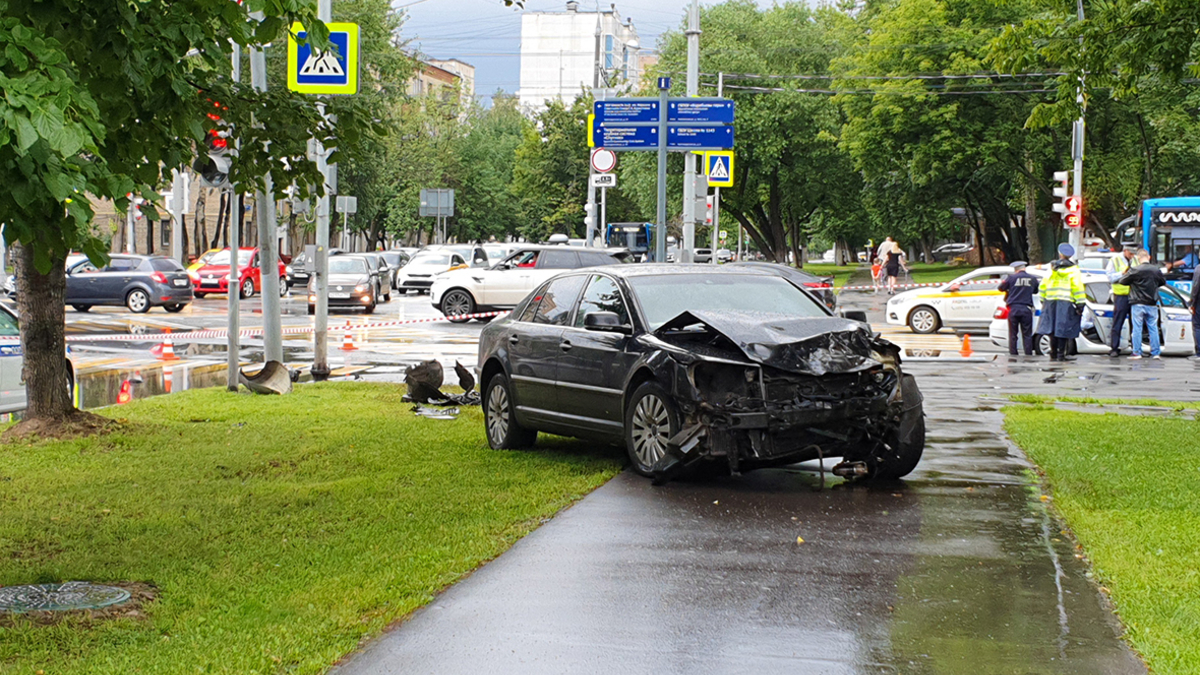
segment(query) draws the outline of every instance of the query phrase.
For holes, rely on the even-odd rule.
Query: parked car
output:
[[[936,260],[948,260],[956,257],[963,256],[970,252],[974,248],[972,244],[966,243],[947,243],[937,247],[931,252]]]
[[[712,248],[696,248],[694,251],[693,262],[698,263],[711,263],[713,259]]]
[[[494,265],[497,262],[504,260],[522,245],[518,244],[505,244],[489,243],[483,245],[484,250],[490,263]]]
[[[377,298],[382,298],[382,302],[390,302],[392,289],[395,285],[391,270],[386,261],[379,253],[369,252],[365,253],[353,253],[348,255],[360,256],[367,260],[371,273],[372,280],[375,285],[375,293]]]
[[[388,266],[391,282],[391,288],[395,289],[397,275],[399,271],[410,259],[410,255],[400,251],[384,251],[379,253]]]
[[[440,247],[460,255],[469,267],[476,268],[484,268],[489,267],[491,263],[496,262],[490,260],[486,251],[482,246],[466,244],[453,244]]]
[[[230,266],[231,258],[230,249],[226,248],[214,255],[204,266],[188,273],[192,280],[196,298],[202,298],[211,293],[227,294],[231,277]],[[239,249],[237,257],[238,277],[234,284],[240,290],[240,298],[247,298],[262,290],[262,272],[259,266],[259,249],[244,247]],[[286,294],[288,288],[286,264],[279,262],[277,272],[280,284],[280,295]]]
[[[18,319],[15,311],[0,304],[0,339],[0,368],[0,413],[10,413],[24,410],[27,406],[27,401],[23,367],[23,345],[20,341],[20,333]],[[70,392],[74,390],[75,375],[69,348],[66,353],[67,379],[65,384]]]
[[[377,285],[367,258],[360,255],[350,255],[346,254],[328,258],[328,304],[330,308],[339,307],[362,308],[366,314],[372,314],[378,304]],[[315,315],[315,279],[311,279],[307,288],[308,302],[308,314]]]
[[[462,269],[437,274],[431,288],[431,301],[434,307],[448,317],[512,308],[536,286],[564,270],[621,263],[618,258],[602,250],[552,245],[526,245],[487,270]]]
[[[67,269],[65,303],[82,313],[97,305],[124,305],[133,313],[145,313],[152,307],[160,306],[172,313],[180,311],[193,300],[193,290],[187,271],[179,262],[169,257],[113,254],[107,266],[98,269],[86,258]]]
[[[466,260],[461,253],[442,247],[430,247],[421,250],[411,258],[408,264],[401,269],[396,281],[396,288],[402,295],[411,290],[420,293],[428,292],[434,282],[434,275],[454,269],[467,269],[467,264]]]
[[[986,329],[991,321],[996,298],[1003,296],[998,288],[1001,281],[1014,272],[1009,266],[992,266],[975,269],[937,288],[919,288],[901,292],[890,298],[886,306],[886,320],[889,325],[907,325],[913,332],[922,334],[935,333],[943,327],[958,329]]]
[[[783,276],[796,285],[801,287],[816,297],[831,310],[836,310],[837,302],[837,295],[833,287],[834,277],[822,277],[800,269],[786,265],[775,263],[752,261],[731,263],[731,267],[762,270]]]
[[[663,480],[698,462],[720,463],[735,471],[837,456],[843,460],[831,470],[838,475],[895,479],[913,471],[924,449],[922,398],[914,378],[901,372],[898,346],[879,338],[861,321],[837,317],[803,290],[778,275],[745,268],[653,264],[619,265],[564,273],[542,284],[510,313],[486,326],[480,336],[479,353],[485,432],[491,448],[529,447],[539,431],[623,443],[635,472]]]
[[[1109,345],[1114,308],[1111,297],[1111,285],[1107,278],[1092,274],[1084,276],[1085,310],[1081,319],[1082,331],[1075,341],[1077,352],[1081,354],[1107,354],[1112,349]],[[1188,299],[1172,286],[1158,288],[1158,298],[1160,343],[1163,355],[1189,356],[1194,354],[1192,316]],[[989,327],[989,338],[995,345],[1008,348],[1008,311],[1001,298],[996,302],[992,321]],[[1035,350],[1040,354],[1050,353],[1049,335],[1036,335]],[[1044,265],[1029,269],[1030,273],[1045,279],[1049,272]],[[1127,322],[1122,330],[1122,344],[1128,344],[1130,329]],[[1040,298],[1035,298],[1035,328],[1041,308]],[[1143,354],[1149,354],[1149,341],[1143,336]]]
[[[729,249],[723,248],[717,249],[717,259],[719,263],[727,263],[731,261],[733,257],[732,253]]]
[[[221,251],[223,249],[213,248],[200,255],[187,266],[187,271],[195,271],[202,267],[210,261],[212,257]]]
[[[17,286],[15,273],[12,275],[6,275],[2,291],[5,296],[15,301],[17,298]],[[64,269],[70,269],[79,262],[87,259],[86,255],[78,253],[69,253],[65,260]]]
[[[311,277],[309,270],[310,263],[306,252],[302,252],[294,256],[291,261],[285,265],[285,269],[286,283],[289,290],[296,287],[306,288]],[[343,253],[342,249],[334,247],[328,250],[328,256],[334,256]]]

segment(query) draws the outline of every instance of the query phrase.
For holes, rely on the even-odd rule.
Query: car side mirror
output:
[[[842,310],[838,312],[843,318],[864,323],[868,323],[868,320],[866,312],[862,310]]]
[[[603,311],[597,311],[586,314],[584,320],[584,328],[591,331],[620,333],[628,335],[632,333],[632,327],[626,324],[622,324],[619,316],[615,312]]]

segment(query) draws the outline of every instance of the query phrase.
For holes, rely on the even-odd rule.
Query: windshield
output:
[[[642,308],[650,330],[654,330],[684,311],[727,311],[731,310],[772,313],[792,317],[828,317],[827,313],[804,293],[782,278],[768,276],[723,274],[706,275],[692,274],[669,274],[665,275],[630,277],[629,282]]]
[[[1084,258],[1079,261],[1080,270],[1104,270],[1108,259],[1106,258]]]
[[[226,249],[212,254],[206,264],[219,266],[228,266],[230,263],[230,251]],[[243,266],[248,265],[253,254],[253,250],[239,250],[238,255],[238,265]]]
[[[424,251],[416,254],[410,261],[410,265],[449,265],[449,253],[441,251]]]
[[[396,252],[394,253],[385,253],[381,254],[384,259],[389,265],[394,266],[398,266],[402,264],[402,254]]]
[[[355,258],[339,256],[329,259],[329,274],[367,274],[366,261],[360,258]]]

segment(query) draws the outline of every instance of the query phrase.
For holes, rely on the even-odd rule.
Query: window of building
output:
[[[614,67],[614,37],[611,35],[605,35],[605,69],[611,69]]]

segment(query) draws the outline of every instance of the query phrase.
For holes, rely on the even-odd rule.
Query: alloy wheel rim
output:
[[[464,315],[468,313],[469,300],[462,292],[454,292],[447,297],[445,302],[447,307],[446,315]]]
[[[129,304],[131,309],[135,311],[141,311],[146,305],[148,301],[148,297],[143,293],[139,291],[136,291],[130,295]]]
[[[242,291],[244,295],[249,296],[253,294],[253,282],[249,279],[243,283],[242,287]]]
[[[913,321],[916,328],[921,331],[927,331],[931,330],[934,322],[932,314],[926,310],[920,310],[914,314]]]
[[[508,399],[506,391],[500,386],[496,386],[491,389],[488,399],[487,416],[487,428],[489,436],[495,445],[503,443],[507,428],[509,418]]]
[[[285,297],[288,292],[288,288],[286,282],[286,280],[281,278],[279,286],[280,288],[280,297]]]
[[[670,434],[670,419],[665,403],[657,396],[652,394],[644,397],[638,402],[633,415],[632,432],[634,451],[642,465],[650,468],[665,454]]]

